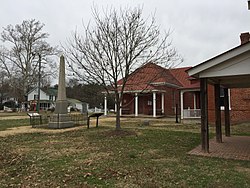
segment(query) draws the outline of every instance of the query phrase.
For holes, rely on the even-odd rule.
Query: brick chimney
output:
[[[250,40],[250,36],[249,32],[244,32],[246,33],[241,33],[240,38],[241,42],[241,46],[242,45],[249,42]]]

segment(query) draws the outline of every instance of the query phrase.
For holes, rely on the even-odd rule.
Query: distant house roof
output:
[[[127,81],[126,85],[124,89],[124,92],[131,92],[146,91],[161,90],[162,86],[167,86],[176,88],[180,89],[195,88],[199,88],[199,84],[195,83],[194,85],[189,78],[189,75],[185,71],[191,68],[189,67],[180,68],[172,69],[167,69],[157,65],[153,63],[148,63],[143,66],[135,70],[129,77]],[[118,81],[118,85],[122,85],[123,81],[122,79]]]
[[[0,97],[4,97],[8,96],[8,93],[0,93]]]
[[[48,88],[46,89],[42,89],[44,92],[50,95],[57,96],[58,90],[54,88]]]
[[[79,100],[71,98],[67,98],[67,101],[70,103],[76,104],[77,103],[84,103]]]
[[[48,95],[58,96],[57,95],[57,89],[53,88],[41,88],[41,92],[42,91]],[[36,87],[34,87],[34,88],[30,90],[27,94],[27,95],[31,93],[32,92],[38,88]]]

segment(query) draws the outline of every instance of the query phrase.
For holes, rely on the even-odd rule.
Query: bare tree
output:
[[[111,91],[115,94],[117,112],[119,112],[125,86],[129,76],[134,70],[148,62],[153,62],[157,64],[160,64],[166,67],[170,67],[177,63],[182,61],[181,57],[179,56],[169,40],[169,32],[160,35],[160,28],[156,24],[154,16],[147,19],[143,19],[141,8],[128,9],[130,8],[118,11],[115,9],[110,9],[104,12],[104,16],[102,18],[97,9],[93,10],[95,25],[92,27],[88,26],[84,26],[84,30],[82,34],[79,34],[76,30],[75,32],[64,48],[68,57],[69,62],[69,66],[74,75],[80,78],[84,81],[98,83],[104,86],[108,93]],[[116,113],[116,129],[120,129],[120,114]],[[117,83],[122,78],[122,82]]]
[[[42,80],[48,80],[48,77],[52,76],[55,70],[55,62],[54,64],[50,56],[56,54],[56,48],[50,46],[46,41],[49,35],[46,33],[42,32],[44,25],[34,19],[30,20],[26,20],[21,23],[14,26],[10,25],[3,29],[3,31],[1,34],[1,40],[7,43],[5,47],[1,47],[0,51],[1,55],[0,63],[1,63],[0,67],[4,69],[11,81],[11,85],[17,89],[21,90],[22,95],[24,96],[26,92],[38,82],[38,77],[39,61],[41,61],[41,72]]]

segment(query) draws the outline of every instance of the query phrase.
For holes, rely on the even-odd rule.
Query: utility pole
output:
[[[38,92],[37,107],[37,111],[39,114],[40,106],[40,88],[41,74],[41,54],[38,54],[39,58],[38,61],[39,65],[38,76]]]

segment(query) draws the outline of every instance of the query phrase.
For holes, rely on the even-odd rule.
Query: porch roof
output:
[[[249,88],[250,84],[249,79],[250,81],[250,42],[236,47],[223,53],[204,62],[188,70],[187,71],[189,75],[198,78],[207,78],[210,83],[215,84],[220,84],[225,87],[230,88]]]

